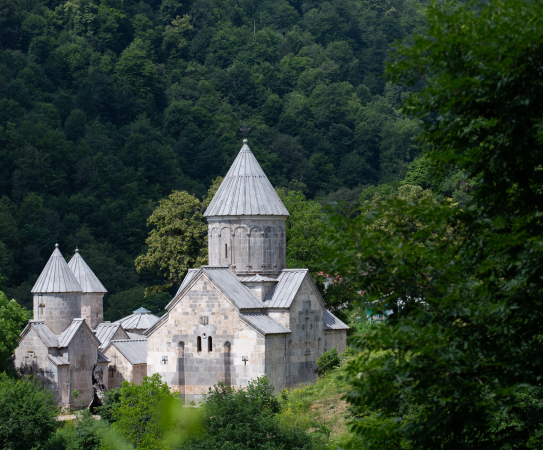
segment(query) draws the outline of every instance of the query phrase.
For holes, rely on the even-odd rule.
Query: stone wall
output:
[[[70,362],[70,404],[73,404],[75,408],[79,408],[88,406],[92,400],[93,396],[92,375],[92,371],[97,361],[97,346],[95,342],[89,335],[86,329],[81,327],[77,332],[68,347],[62,350],[63,357]],[[79,392],[77,401],[72,394],[75,389]]]
[[[99,324],[103,322],[103,293],[85,293],[81,295],[81,315],[78,317],[84,318],[88,325],[93,329]]]
[[[266,274],[277,274],[286,267],[286,249],[285,218],[277,217],[262,218],[247,216],[241,217],[220,217],[208,218],[208,257],[210,265],[230,265],[235,272],[241,274],[246,273],[251,274],[255,272]]]
[[[324,351],[324,335],[322,319],[323,315],[323,307],[319,300],[318,293],[308,274],[304,279],[295,297],[290,309],[290,324],[289,328],[292,332],[287,343],[287,353],[288,373],[285,381],[287,386],[292,387],[304,383],[316,381],[316,360]]]
[[[196,401],[214,385],[220,381],[233,386],[246,386],[249,379],[262,375],[265,368],[265,338],[248,327],[240,318],[236,308],[212,283],[205,273],[201,273],[193,285],[170,311],[165,321],[150,333],[147,340],[147,370],[148,376],[158,372],[166,382],[183,396],[187,402]],[[211,351],[208,349],[211,337]],[[201,342],[201,350],[197,347]]]
[[[34,320],[43,320],[50,329],[56,334],[62,333],[71,323],[73,319],[81,317],[81,294],[77,293],[64,294],[56,293],[54,294],[45,294],[41,295],[35,294],[33,298],[33,306]],[[41,308],[40,305],[46,305]]]
[[[133,382],[136,384],[141,385],[143,381],[143,377],[147,375],[147,364],[133,365],[111,344],[104,354],[110,359],[108,378],[108,389],[112,389],[120,386],[123,381]]]
[[[336,346],[339,353],[343,352],[346,348],[346,330],[328,330],[324,332],[325,336],[325,351],[329,350]]]

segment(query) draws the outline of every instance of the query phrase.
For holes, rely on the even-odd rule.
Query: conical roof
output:
[[[204,214],[205,217],[220,216],[235,216],[244,215],[251,216],[260,215],[267,216],[271,215],[288,216],[288,212],[247,144],[248,140],[244,139],[242,148]]]
[[[78,248],[68,264],[68,265],[78,281],[82,289],[83,293],[107,293],[106,289],[99,280],[84,260],[79,253]]]
[[[82,289],[78,281],[72,272],[58,248],[58,244],[56,244],[55,249],[31,291],[33,293],[81,293]]]

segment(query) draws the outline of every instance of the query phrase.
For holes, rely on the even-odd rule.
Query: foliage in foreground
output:
[[[541,223],[543,144],[543,72],[543,3],[514,0],[503,3],[495,0],[484,4],[435,3],[428,8],[428,34],[416,37],[414,46],[399,46],[400,58],[390,64],[388,74],[394,80],[413,84],[423,78],[426,87],[406,100],[405,111],[426,119],[421,139],[428,163],[438,178],[455,166],[478,183],[470,201],[462,208],[448,202],[437,203],[428,199],[412,202],[395,197],[376,208],[365,208],[357,218],[335,216],[331,248],[352,249],[348,252],[331,252],[332,268],[356,283],[368,301],[378,301],[394,311],[386,325],[374,329],[354,341],[366,351],[348,365],[352,390],[347,400],[360,410],[351,427],[366,448],[383,450],[404,447],[432,449],[484,448],[488,449],[541,447],[543,411],[538,405],[521,419],[527,393],[537,405],[543,369],[543,351],[539,337],[543,334],[543,283],[540,275],[543,268],[543,229]]]
[[[9,377],[4,373],[0,373],[0,448],[14,450],[27,450],[31,448],[36,448],[47,441],[56,428],[55,416],[59,413],[54,393],[49,389],[42,389],[39,382],[35,382],[31,379],[14,379]]]
[[[309,450],[315,448],[312,440],[301,428],[282,424],[277,417],[280,410],[279,402],[273,394],[273,388],[265,377],[250,382],[246,389],[237,390],[221,383],[215,386],[204,398],[203,410],[205,431],[195,439],[183,444],[180,448],[184,450],[217,450],[226,448],[234,450],[254,449],[259,450]]]

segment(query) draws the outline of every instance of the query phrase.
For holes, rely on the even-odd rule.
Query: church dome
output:
[[[228,216],[290,216],[287,210],[248,146],[246,138],[242,148],[204,214],[205,217]]]
[[[74,274],[80,285],[83,293],[107,293],[106,289],[99,280],[84,260],[79,253],[78,249],[76,249],[75,253],[68,264],[68,266]]]

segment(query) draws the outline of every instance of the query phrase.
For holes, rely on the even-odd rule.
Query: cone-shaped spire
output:
[[[247,140],[243,139],[244,144],[222,183],[207,209],[204,215],[205,217],[222,216],[238,216],[242,215],[251,216],[289,216],[288,212],[247,144]]]
[[[33,293],[81,293],[82,289],[78,281],[68,266],[61,253],[58,248],[58,244],[56,244],[55,249],[31,291]]]
[[[108,292],[84,260],[79,253],[78,249],[76,249],[75,253],[68,264],[68,266],[74,274],[82,289],[82,293],[104,293]]]

